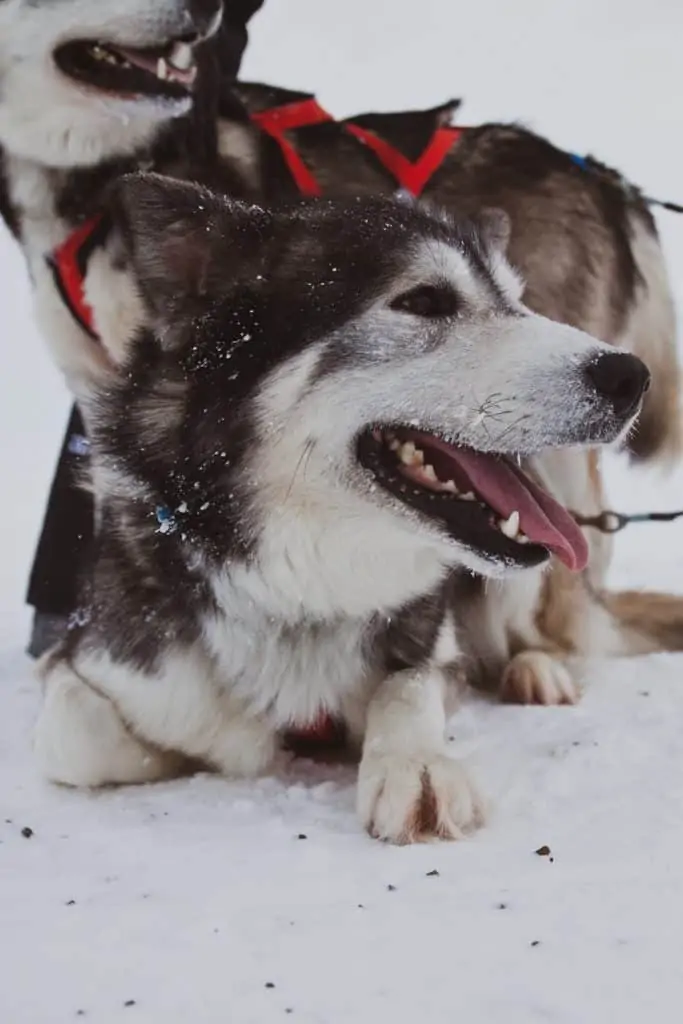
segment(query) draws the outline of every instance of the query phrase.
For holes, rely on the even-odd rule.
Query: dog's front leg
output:
[[[445,737],[447,675],[435,665],[395,673],[383,681],[371,700],[359,773],[357,801],[359,815],[370,834],[386,841],[403,844],[431,838],[457,839],[483,822],[483,802],[461,764],[448,755]]]
[[[72,662],[58,654],[47,657],[43,671],[46,697],[36,726],[35,741],[36,752],[46,777],[75,787],[150,781],[176,773],[185,759],[203,763],[230,777],[252,777],[268,769],[276,753],[276,730],[267,720],[248,714],[242,702],[215,681],[210,660],[197,650],[175,648],[147,672],[132,663],[114,660],[106,650],[76,653]]]

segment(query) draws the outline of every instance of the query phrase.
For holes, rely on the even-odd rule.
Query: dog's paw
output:
[[[359,815],[368,832],[375,838],[398,844],[405,844],[436,838],[456,840],[480,826],[484,819],[484,803],[460,763],[444,755],[435,755],[425,758],[370,754],[363,757],[359,771],[357,804]]]
[[[545,652],[532,650],[522,652],[514,657],[507,666],[503,674],[500,691],[501,700],[508,703],[550,705],[573,704],[577,702],[580,696],[580,689],[565,666],[558,660]]]

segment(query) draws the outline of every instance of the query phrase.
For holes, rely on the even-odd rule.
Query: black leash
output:
[[[599,167],[591,158],[575,153],[568,152],[567,154],[574,163],[584,171],[588,173],[595,172]],[[661,200],[648,196],[643,196],[643,200],[650,206],[655,206],[677,213],[683,213],[683,205],[668,201]]]
[[[571,513],[576,522],[581,526],[592,527],[606,534],[613,534],[618,532],[631,523],[638,522],[670,522],[683,517],[683,510],[668,512],[655,512],[626,515],[610,511],[605,511],[593,516],[585,516],[575,512]]]
[[[657,206],[672,212],[679,213],[683,213],[683,206],[669,201],[664,201],[645,196],[645,202],[651,206]]]

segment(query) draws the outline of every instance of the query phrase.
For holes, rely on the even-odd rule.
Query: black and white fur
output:
[[[239,181],[224,164],[220,166],[215,142],[219,76],[207,42],[215,39],[221,23],[223,0],[119,0],[114,5],[89,0],[0,0],[0,214],[21,243],[32,280],[37,320],[54,359],[75,395],[80,396],[117,361],[141,313],[128,275],[116,258],[116,241],[110,236],[89,259],[84,295],[92,307],[99,345],[80,327],[62,301],[48,266],[49,258],[83,221],[102,212],[105,189],[125,172],[144,168],[170,171],[220,185],[240,194]],[[145,95],[142,91],[128,97],[97,91],[64,75],[55,57],[67,42],[88,39],[144,48],[170,46],[178,40],[191,44],[199,74],[192,90],[181,96]]]
[[[140,330],[123,367],[89,401],[95,484],[100,506],[98,551],[80,623],[44,663],[45,699],[35,737],[42,770],[53,780],[78,786],[150,781],[174,774],[186,759],[235,777],[253,775],[271,767],[284,731],[309,724],[322,711],[342,719],[362,748],[358,793],[359,817],[374,836],[402,843],[428,834],[455,838],[482,822],[483,803],[462,766],[448,756],[444,733],[448,692],[460,669],[455,567],[498,576],[507,566],[437,518],[418,513],[383,489],[358,460],[358,438],[377,425],[405,422],[478,450],[526,454],[551,445],[612,442],[631,424],[586,372],[613,350],[570,327],[543,319],[520,304],[520,285],[503,258],[504,221],[484,219],[481,230],[390,200],[302,205],[276,212],[215,197],[208,191],[153,175],[125,179],[113,203],[149,326]],[[481,398],[503,396],[495,429],[478,414]],[[625,368],[638,374],[643,365],[624,353]]]
[[[52,355],[76,396],[84,397],[125,359],[128,341],[145,313],[113,230],[90,258],[85,284],[100,344],[82,330],[62,303],[47,264],[49,257],[83,220],[102,212],[108,186],[126,172],[149,168],[217,186],[231,195],[271,200],[296,190],[277,145],[250,122],[248,112],[302,98],[285,90],[232,84],[220,75],[225,52],[220,21],[222,0],[125,0],[113,6],[94,0],[0,0],[0,212],[22,246],[33,282],[37,316]],[[574,325],[606,341],[621,344],[647,361],[653,384],[627,445],[642,459],[676,458],[680,450],[680,395],[671,294],[654,223],[639,191],[596,161],[580,170],[568,155],[519,126],[493,124],[469,130],[427,187],[427,198],[456,212],[475,213],[484,206],[504,207],[512,219],[509,258],[526,280],[525,302],[538,313]],[[642,650],[631,618],[625,628],[593,598],[604,587],[611,539],[591,532],[590,589],[554,565],[547,576],[480,590],[471,597],[478,610],[468,626],[473,654],[490,686],[514,698],[554,702],[578,694],[563,662],[564,655]],[[55,54],[63,44],[89,36],[127,46],[169,46],[182,39],[191,43],[199,72],[193,91],[180,99],[138,94],[134,100],[101,93],[65,76],[55,63]],[[377,160],[340,125],[324,124],[289,136],[309,168],[332,195],[391,193],[396,183]],[[599,471],[591,472],[593,452],[544,453],[538,467],[557,498],[586,515],[605,507]],[[361,116],[360,121],[414,158],[457,103],[433,111]],[[528,671],[534,658],[539,671]]]

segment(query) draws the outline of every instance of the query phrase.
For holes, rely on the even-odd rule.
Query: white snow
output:
[[[595,1024],[681,1020],[683,924],[683,656],[591,664],[584,701],[575,709],[502,708],[473,701],[453,725],[456,742],[494,802],[490,826],[467,843],[396,849],[373,843],[357,827],[352,770],[295,764],[287,775],[247,785],[206,777],[154,787],[87,795],[50,788],[36,777],[28,744],[39,693],[22,650],[28,631],[22,593],[68,402],[32,326],[24,268],[5,234],[0,239],[0,301],[5,369],[0,382],[0,534],[3,552],[0,595],[0,1015],[1,1024],[57,1024],[74,1020],[152,1024],[265,1024],[289,1019],[302,1024],[377,1024],[381,1021]],[[321,101],[336,112],[437,103],[454,94],[467,96],[462,122],[519,117],[573,151],[593,151],[661,197],[682,201],[683,8],[669,0],[637,2],[501,0],[321,4],[318,0],[269,0],[255,24],[244,76],[318,90]],[[683,523],[633,527],[619,540],[614,582],[683,591]],[[632,473],[617,459],[610,469],[612,503],[621,510],[683,507],[683,471],[667,482]],[[683,275],[683,217],[660,216],[674,282]],[[547,843],[554,859],[533,852]]]

